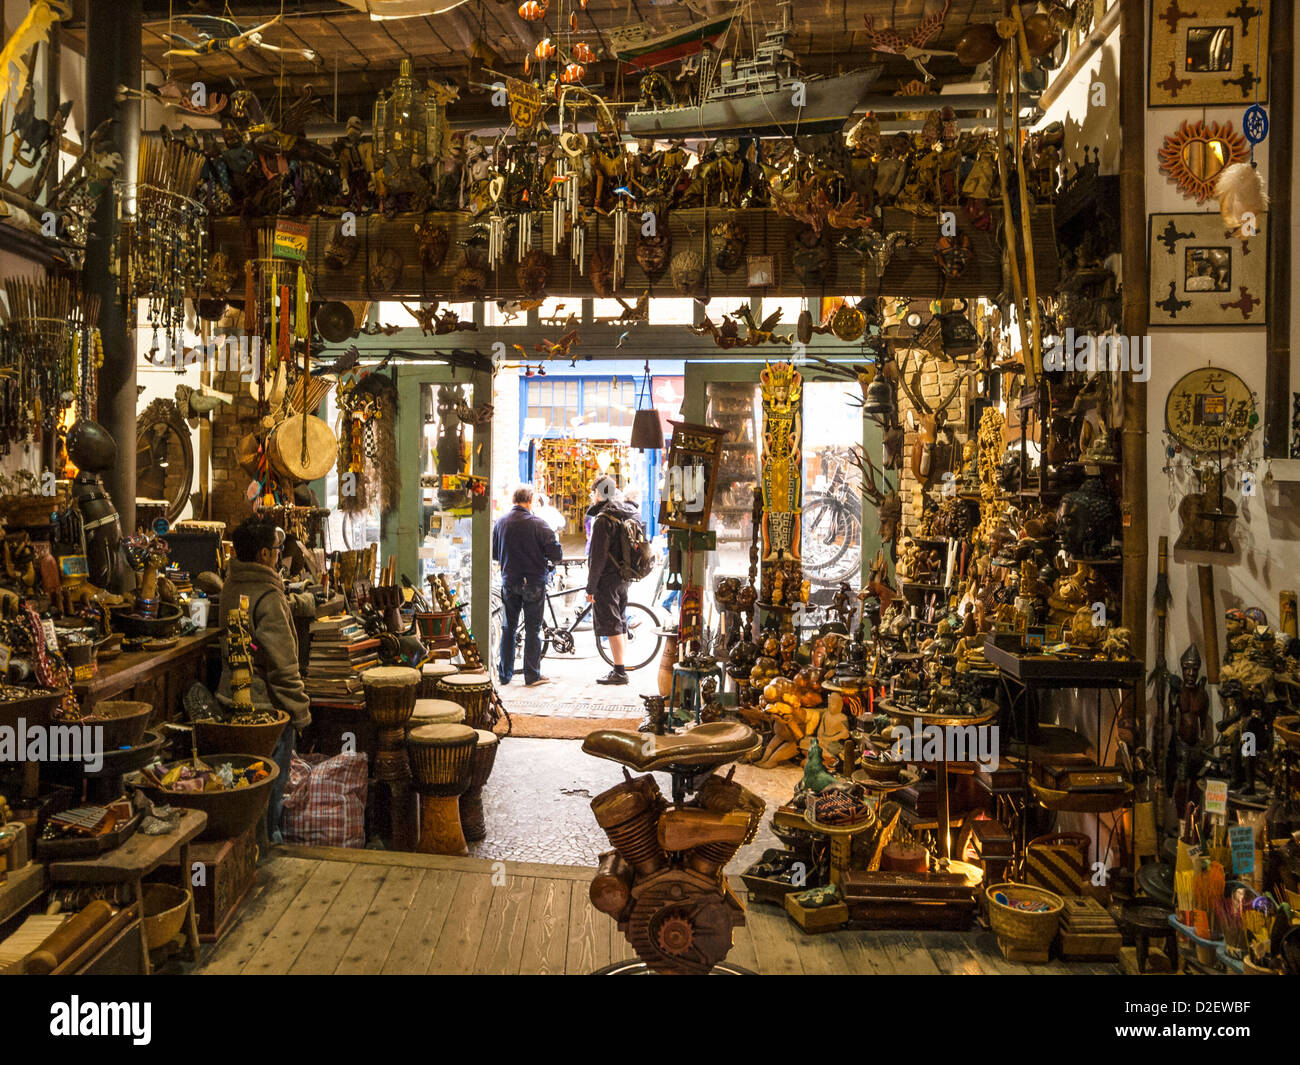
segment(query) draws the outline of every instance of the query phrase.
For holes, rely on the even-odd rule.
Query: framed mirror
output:
[[[136,497],[167,500],[167,508],[164,515],[170,524],[177,520],[189,499],[195,470],[191,431],[174,400],[159,398],[150,403],[137,419]]]
[[[1213,196],[1216,182],[1225,167],[1248,160],[1248,146],[1244,136],[1234,130],[1230,121],[1225,124],[1183,121],[1176,132],[1165,137],[1158,153],[1160,171],[1176,184],[1183,195],[1200,203]]]

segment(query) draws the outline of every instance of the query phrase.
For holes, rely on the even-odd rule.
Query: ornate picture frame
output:
[[[1148,322],[1150,326],[1264,327],[1267,323],[1267,211],[1260,214],[1257,233],[1243,240],[1227,235],[1222,218],[1217,212],[1201,213],[1153,213],[1149,218],[1149,293]]]
[[[1153,0],[1150,33],[1148,87],[1148,107],[1245,106],[1268,101],[1268,32],[1270,0]]]

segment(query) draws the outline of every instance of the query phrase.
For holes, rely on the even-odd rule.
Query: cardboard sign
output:
[[[1205,783],[1205,811],[1211,815],[1226,816],[1228,792],[1228,781],[1207,779]]]
[[[306,260],[310,228],[308,223],[277,219],[273,242],[272,257],[302,261]]]
[[[1234,873],[1239,876],[1250,875],[1254,873],[1254,830],[1248,825],[1230,826],[1228,832]]]

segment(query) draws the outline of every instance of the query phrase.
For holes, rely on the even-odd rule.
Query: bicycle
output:
[[[660,653],[663,639],[659,632],[659,618],[648,606],[629,602],[625,616],[627,631],[625,638],[624,668],[629,671],[640,669],[656,660]],[[541,657],[545,658],[550,651],[560,655],[570,655],[576,652],[574,633],[580,624],[593,614],[594,604],[584,603],[567,625],[560,625],[555,606],[556,600],[584,593],[582,588],[562,587],[546,594],[541,637]],[[493,674],[499,679],[499,650],[504,628],[504,603],[500,589],[494,589],[490,621],[490,636]],[[614,664],[608,649],[607,640],[601,638],[596,641],[598,654],[611,668]],[[516,661],[523,653],[524,630],[521,618],[516,634]],[[585,564],[585,560],[564,560],[558,567],[565,573],[571,565]],[[549,610],[549,624],[545,616]]]
[[[823,459],[831,474],[825,491],[807,493],[803,507],[803,568],[805,576],[814,584],[832,586],[855,577],[860,567],[861,536],[860,501],[857,484],[851,479],[845,449],[825,448]]]

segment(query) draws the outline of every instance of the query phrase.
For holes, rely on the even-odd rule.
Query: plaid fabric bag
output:
[[[365,813],[368,767],[366,756],[357,752],[344,753],[329,757],[321,755],[293,756],[283,803],[283,834],[286,842],[306,845],[362,848],[365,844]]]

